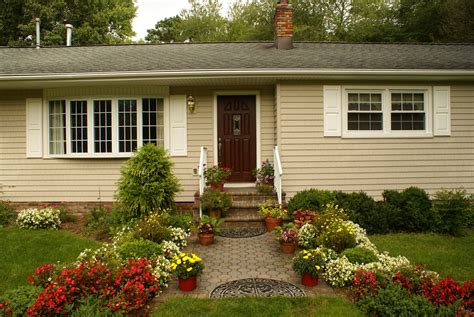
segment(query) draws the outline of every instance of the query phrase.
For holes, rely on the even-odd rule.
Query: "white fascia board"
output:
[[[375,69],[286,69],[252,69],[244,70],[240,69],[234,70],[194,70],[172,71],[154,71],[132,72],[109,72],[87,73],[70,73],[60,74],[56,73],[46,74],[3,75],[0,75],[0,81],[23,81],[46,80],[92,80],[115,79],[120,80],[133,78],[138,79],[171,78],[178,79],[204,77],[208,78],[229,77],[234,77],[238,76],[247,77],[292,77],[324,78],[337,77],[359,77],[363,76],[372,77],[389,76],[395,78],[417,76],[430,78],[431,77],[441,79],[458,77],[464,79],[469,79],[474,80],[474,70],[407,70],[389,69],[385,70]]]

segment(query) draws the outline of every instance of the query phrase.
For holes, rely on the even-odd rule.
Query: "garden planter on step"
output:
[[[197,280],[196,276],[191,276],[191,277],[184,279],[178,278],[179,288],[182,291],[193,291],[197,286]]]
[[[275,227],[280,226],[281,226],[282,222],[282,219],[278,218],[266,217],[265,220],[266,227],[268,232],[272,232]]]
[[[214,210],[212,209],[208,211],[209,215],[209,217],[216,219],[219,219],[221,217],[221,213],[220,210]]]
[[[282,252],[288,254],[296,253],[295,252],[296,248],[296,244],[294,243],[284,242],[280,242],[280,247]]]
[[[204,246],[206,246],[210,245],[214,243],[214,234],[210,234],[200,233],[198,235],[200,244]]]
[[[309,273],[305,272],[304,272],[301,278],[301,283],[305,286],[310,287],[317,286],[318,284],[318,276],[312,277]]]
[[[211,189],[215,191],[216,190],[220,191],[221,192],[225,191],[224,190],[224,183],[218,184],[211,183],[210,186],[211,184]]]

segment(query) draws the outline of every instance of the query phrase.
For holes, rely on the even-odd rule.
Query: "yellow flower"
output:
[[[177,261],[177,264],[181,264],[182,262],[179,258]]]
[[[189,261],[192,265],[193,264],[196,262],[194,259],[190,259]]]
[[[307,255],[302,257],[305,259],[308,259],[310,257]]]
[[[192,267],[190,267],[186,270],[189,272],[192,271]]]
[[[316,269],[319,270],[321,269],[321,267],[317,265],[316,264]]]

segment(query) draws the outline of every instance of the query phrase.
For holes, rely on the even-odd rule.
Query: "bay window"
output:
[[[159,146],[164,146],[164,98],[146,98],[84,98],[49,100],[48,105],[48,137],[49,155],[54,156],[78,157],[89,156],[128,156],[140,146],[147,143],[152,143]]]

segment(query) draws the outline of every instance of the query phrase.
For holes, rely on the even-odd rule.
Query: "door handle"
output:
[[[220,137],[218,140],[218,152],[219,158],[221,158],[222,152],[222,144],[221,140],[222,141]]]

